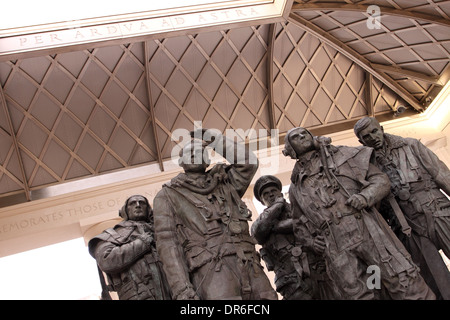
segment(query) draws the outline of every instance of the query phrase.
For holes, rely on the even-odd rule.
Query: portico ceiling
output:
[[[171,134],[178,128],[193,130],[195,121],[202,121],[203,128],[232,129],[279,130],[280,136],[294,126],[304,126],[321,135],[351,128],[356,121],[365,115],[374,115],[382,119],[414,115],[424,111],[447,82],[450,75],[450,1],[417,0],[341,1],[298,1],[294,1],[286,20],[271,24],[249,24],[243,27],[189,31],[164,38],[155,37],[111,43],[93,43],[88,47],[71,47],[0,60],[0,207],[36,199],[47,188],[85,179],[153,164],[162,172],[176,142],[171,140]],[[381,11],[377,17],[374,8]]]

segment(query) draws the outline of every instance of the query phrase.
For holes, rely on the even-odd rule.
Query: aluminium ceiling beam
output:
[[[335,2],[329,2],[325,3],[317,3],[299,4],[297,3],[292,6],[291,12],[310,11],[318,10],[323,11],[331,10],[334,11],[350,11],[361,12],[366,13],[370,5],[360,4],[337,3]],[[410,19],[419,20],[444,26],[450,27],[450,21],[442,17],[421,12],[414,11],[410,10],[402,10],[384,6],[378,6],[380,9],[380,15],[388,15],[400,17]]]
[[[430,76],[423,73],[404,69],[399,67],[381,64],[371,63],[372,68],[379,71],[386,72],[390,74],[401,76],[414,80],[416,80],[432,84],[443,85],[440,81],[440,76]]]
[[[151,93],[150,80],[151,79],[150,74],[150,69],[149,62],[150,58],[148,50],[148,44],[145,40],[143,44],[144,48],[145,70],[146,86],[150,115],[152,124],[153,134],[154,141],[157,153],[157,159],[161,172],[165,171],[162,158],[162,152],[160,146],[157,130],[156,117],[155,117],[153,101]]]
[[[373,76],[369,72],[365,72],[365,101],[367,106],[368,114],[371,117],[375,116],[374,115],[375,111],[373,100],[373,93],[372,88]]]
[[[289,17],[289,21],[315,36],[320,40],[329,45],[357,64],[372,75],[379,80],[402,98],[416,110],[420,112],[424,111],[424,108],[411,93],[397,83],[383,71],[373,69],[371,62],[365,58],[360,54],[350,47],[324,30],[305,19],[294,13],[291,13]]]
[[[275,36],[276,30],[276,24],[270,24],[269,28],[268,37],[267,60],[267,83],[268,93],[269,115],[270,129],[276,129],[276,123],[274,105],[274,92],[273,81],[274,83],[273,74],[273,67],[274,61],[273,63],[274,53],[274,47],[276,35]]]
[[[23,181],[23,185],[27,201],[31,201],[31,196],[25,171],[23,160],[20,151],[19,147],[19,143],[15,134],[11,116],[6,103],[6,100],[2,86],[0,84],[0,102],[3,106],[5,116],[9,126],[10,132],[12,138],[15,151],[17,155],[18,162],[20,169]]]
[[[445,86],[450,79],[450,65],[447,65],[446,69],[441,73],[439,80],[439,84],[443,86]]]

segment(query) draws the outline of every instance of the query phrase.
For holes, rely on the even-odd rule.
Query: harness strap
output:
[[[402,232],[409,237],[411,236],[411,228],[406,220],[406,219],[402,211],[397,202],[392,194],[388,195],[388,200],[400,224],[402,229]]]

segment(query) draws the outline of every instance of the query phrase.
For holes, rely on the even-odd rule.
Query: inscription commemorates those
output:
[[[71,202],[43,210],[39,210],[33,213],[0,218],[0,239],[12,237],[16,232],[27,231],[32,231],[32,229],[40,229],[45,226],[66,224],[75,222],[82,218],[91,217],[100,214],[110,212],[116,212],[122,205],[128,195],[119,196],[96,200],[88,200],[79,205],[73,205],[74,202]],[[148,191],[144,195],[150,199],[154,197],[160,188]]]

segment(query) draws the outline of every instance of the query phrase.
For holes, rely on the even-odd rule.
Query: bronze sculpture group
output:
[[[107,278],[110,291],[117,291],[120,299],[181,299],[204,300],[229,299],[256,300],[260,299],[277,300],[277,291],[285,300],[338,299],[449,299],[450,274],[437,250],[441,250],[449,257],[450,233],[450,201],[439,189],[450,195],[450,171],[434,154],[417,140],[386,134],[375,118],[365,117],[355,125],[355,133],[362,145],[358,147],[334,146],[328,137],[315,137],[305,128],[293,128],[286,133],[283,154],[296,160],[292,173],[289,191],[289,202],[284,199],[280,180],[270,175],[262,176],[256,181],[253,191],[256,198],[266,207],[249,229],[252,214],[242,199],[258,168],[258,160],[250,150],[218,133],[211,136],[196,133],[180,152],[179,164],[185,170],[163,186],[154,199],[152,207],[144,196],[131,196],[120,211],[124,221],[94,238],[89,242],[89,251]],[[208,170],[210,163],[207,149],[213,149],[227,160],[229,164],[217,164]],[[275,272],[274,290],[260,262],[261,257],[269,271]],[[376,267],[379,287],[370,286],[371,275],[367,270]]]

